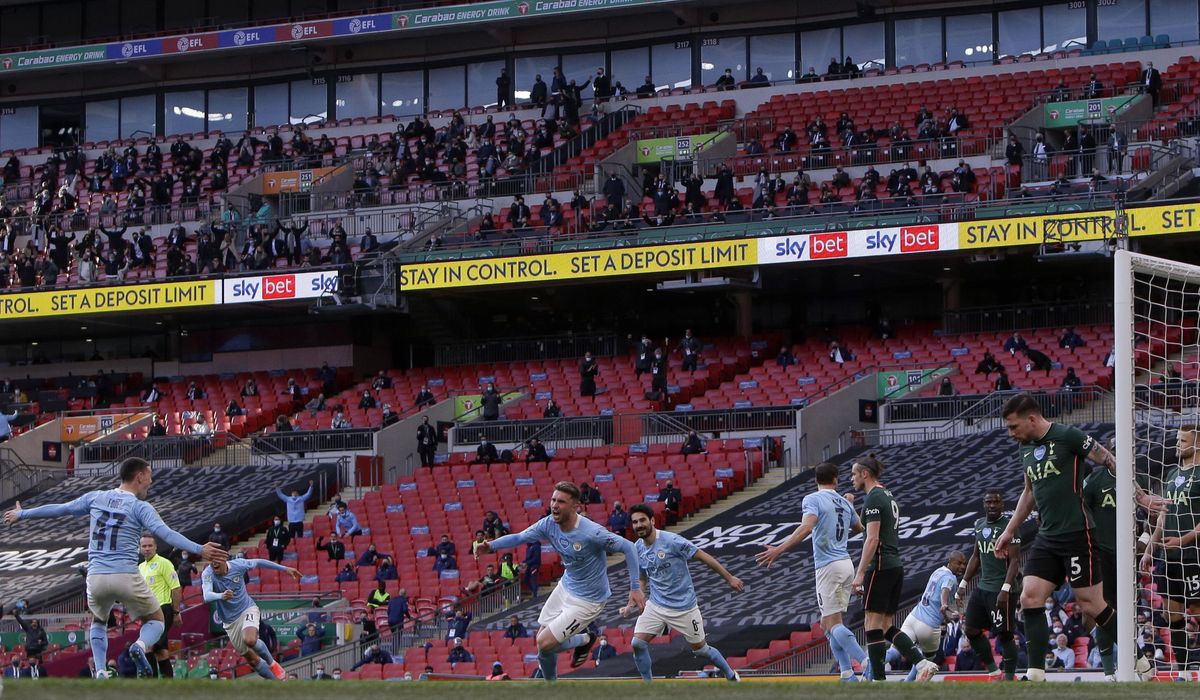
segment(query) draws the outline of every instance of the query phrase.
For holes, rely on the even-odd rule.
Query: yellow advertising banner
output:
[[[684,271],[753,265],[758,263],[757,241],[753,239],[685,243],[620,249],[593,250],[514,257],[421,263],[401,266],[401,291],[411,291],[493,285],[556,282],[637,274]]]
[[[83,314],[210,306],[219,303],[216,293],[216,282],[209,280],[53,290],[0,295],[0,320]]]
[[[959,222],[959,249],[992,248],[1023,245],[1036,245],[1046,242],[1048,233],[1053,241],[1065,243],[1100,240],[1112,235],[1115,223],[1113,210],[1108,210],[964,222]],[[1200,203],[1181,203],[1176,205],[1130,208],[1125,209],[1128,219],[1128,235],[1132,237],[1186,233],[1200,230]]]

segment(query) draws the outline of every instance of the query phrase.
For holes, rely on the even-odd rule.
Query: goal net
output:
[[[1115,452],[1117,460],[1116,499],[1117,601],[1111,601],[1119,615],[1117,670],[1118,680],[1194,678],[1193,669],[1200,668],[1200,649],[1196,649],[1196,613],[1200,613],[1200,543],[1191,532],[1200,521],[1200,470],[1190,466],[1200,463],[1200,452],[1191,447],[1199,436],[1189,430],[1200,423],[1200,349],[1196,330],[1200,319],[1200,267],[1118,250],[1115,264],[1114,389],[1116,415]],[[1165,513],[1138,506],[1138,491],[1165,499]]]

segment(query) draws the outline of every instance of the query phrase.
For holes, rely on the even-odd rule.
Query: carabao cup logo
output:
[[[409,21],[409,16],[405,14],[400,14],[402,15],[398,15],[397,20],[398,23],[401,28],[405,28]]]
[[[528,14],[530,7],[527,2],[522,2],[517,5],[518,12],[522,15]]]

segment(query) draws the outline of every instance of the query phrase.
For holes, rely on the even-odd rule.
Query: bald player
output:
[[[949,556],[947,563],[933,572],[929,579],[919,602],[910,612],[901,626],[901,631],[907,635],[927,659],[935,655],[939,648],[943,626],[951,619],[951,614],[955,609],[953,600],[959,577],[964,573],[968,558],[960,551],[955,550]],[[919,667],[913,666],[906,680],[912,681],[916,679]]]

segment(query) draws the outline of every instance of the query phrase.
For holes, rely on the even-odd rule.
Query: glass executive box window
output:
[[[247,130],[248,96],[248,88],[224,88],[208,90],[208,131],[220,131],[228,135]]]
[[[830,28],[802,32],[800,46],[802,61],[799,69],[802,75],[811,69],[818,75],[825,75],[831,59],[836,59],[840,64],[844,59],[841,53],[841,33],[839,28]]]
[[[590,52],[577,54],[565,54],[561,56],[561,62],[564,78],[568,81],[575,80],[577,86],[581,86],[596,76],[597,68],[606,67],[604,52]],[[594,92],[589,84],[588,87],[582,90],[581,94],[584,99],[590,98]]]
[[[843,48],[845,56],[851,57],[861,70],[877,69],[881,70],[886,67],[885,27],[882,21],[873,23],[850,25],[843,28],[842,36]]]
[[[934,16],[899,20],[895,21],[895,66],[917,65],[942,62],[942,17]]]
[[[0,150],[27,148],[33,148],[39,146],[39,110],[37,106],[13,108],[13,113],[0,115]]]
[[[1077,7],[1072,3],[1056,4],[1042,7],[1043,39],[1045,43],[1043,51],[1069,50],[1073,48],[1081,48],[1086,45],[1086,11],[1084,7]]]
[[[424,113],[424,73],[420,70],[381,74],[381,106],[383,114],[391,114],[398,117],[406,117]]]
[[[157,118],[156,99],[155,95],[140,95],[121,98],[120,131],[121,138],[130,138],[153,137],[156,133]]]
[[[89,141],[110,141],[118,138],[119,110],[119,100],[108,100],[88,102],[85,106],[85,138]]]
[[[504,61],[489,61],[468,64],[466,68],[467,84],[467,99],[466,104],[470,106],[486,106],[498,104],[498,94],[496,81],[504,65]]]
[[[952,16],[946,17],[946,35],[947,61],[982,62],[990,62],[993,57],[993,46],[992,15],[989,13]]]
[[[373,73],[344,76],[338,76],[335,88],[336,118],[361,117],[374,117],[378,115],[379,105],[378,74]]]
[[[180,92],[169,92],[164,95],[164,134],[170,135],[205,131],[205,103],[203,91],[195,90]]]
[[[703,38],[701,48],[701,83],[706,86],[712,86],[727,68],[732,70],[732,75],[737,84],[750,78],[746,63],[746,39],[741,37]]]
[[[635,93],[638,87],[644,84],[646,76],[650,74],[649,58],[650,54],[649,46],[612,51],[610,56],[612,73],[614,83],[619,82],[631,93]]]
[[[262,127],[268,127],[282,125],[288,123],[288,84],[284,83],[260,85],[254,88],[254,118],[255,126]]]
[[[328,105],[327,88],[325,84],[315,85],[311,79],[291,81],[289,120],[292,124],[304,123],[310,124],[319,122],[328,117]]]
[[[1140,39],[1146,33],[1146,7],[1145,0],[1111,0],[1111,4],[1097,3],[1096,13],[1097,25],[1097,39],[1109,40],[1114,39],[1123,39],[1131,37]]]
[[[793,80],[796,76],[795,67],[795,34],[771,34],[769,35],[756,35],[750,37],[750,54],[749,73],[752,78],[760,66],[770,81]]]
[[[690,87],[692,83],[691,68],[691,49],[686,47],[679,47],[674,43],[653,45],[651,52],[651,69],[654,83],[657,89],[686,88]]]
[[[999,44],[997,48],[998,55],[1015,57],[1024,54],[1036,55],[1041,52],[1041,11],[1038,7],[998,12]]]
[[[432,69],[428,71],[428,106],[429,110],[458,109],[466,106],[465,85],[465,66],[459,65]]]
[[[514,87],[515,99],[519,101],[526,101],[530,99],[530,94],[537,75],[541,75],[547,86],[547,92],[552,81],[554,67],[558,65],[558,54],[553,54],[522,57],[514,59]]]
[[[1197,5],[1197,0],[1150,0],[1150,18],[1151,34],[1156,35],[1167,34],[1172,44],[1183,42],[1195,42],[1200,37],[1197,19],[1198,14]]]

